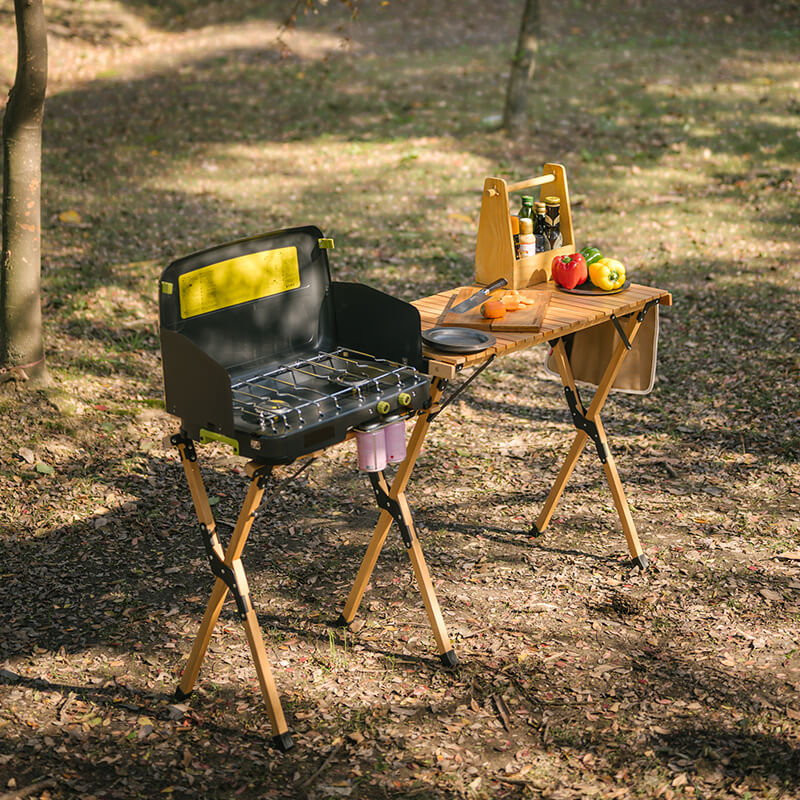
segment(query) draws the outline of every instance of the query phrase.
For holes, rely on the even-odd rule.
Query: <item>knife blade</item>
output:
[[[506,278],[500,278],[480,290],[470,297],[449,309],[449,313],[464,313],[478,305],[485,300],[491,292],[508,284]]]

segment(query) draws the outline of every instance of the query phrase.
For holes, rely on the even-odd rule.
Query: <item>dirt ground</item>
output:
[[[653,4],[636,0],[546,1],[530,131],[511,139],[497,129],[520,3],[391,2],[366,6],[354,23],[337,3],[304,17],[279,41],[282,3],[49,2],[51,78],[44,137],[43,300],[51,388],[41,392],[7,381],[0,394],[0,798],[553,798],[800,798],[800,319],[798,315],[800,188],[800,10],[795,2]],[[393,529],[351,629],[334,628],[378,514],[350,443],[331,449],[299,475],[296,465],[276,469],[243,559],[296,748],[286,755],[274,750],[249,651],[232,602],[227,602],[193,695],[180,703],[173,696],[213,583],[175,449],[163,443],[178,424],[163,411],[155,287],[164,264],[194,249],[263,231],[312,221],[337,240],[330,257],[334,278],[364,281],[409,300],[471,280],[481,184],[488,174],[515,180],[537,174],[546,160],[567,165],[579,241],[621,258],[638,281],[669,288],[675,305],[662,311],[657,384],[649,396],[613,395],[603,417],[650,566],[633,569],[600,464],[587,449],[544,536],[529,533],[574,436],[560,384],[543,371],[544,347],[501,358],[434,422],[408,490],[420,538],[460,667],[443,670],[399,533]],[[223,533],[234,521],[247,487],[241,460],[219,445],[199,447],[202,470]],[[0,9],[0,87],[12,85],[15,48],[12,12]]]

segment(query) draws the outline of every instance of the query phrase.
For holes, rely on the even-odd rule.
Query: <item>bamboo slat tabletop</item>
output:
[[[662,305],[672,305],[672,297],[667,290],[635,284],[617,294],[594,296],[570,294],[557,289],[552,282],[531,287],[527,290],[547,291],[551,292],[550,300],[541,328],[529,331],[493,333],[497,340],[495,345],[475,354],[462,354],[446,353],[424,345],[423,352],[426,357],[440,363],[452,365],[457,369],[482,363],[493,355],[501,355],[549,341],[573,332],[597,325],[610,319],[612,315],[621,316],[640,311],[650,300],[657,300]],[[465,287],[457,287],[437,294],[416,300],[412,303],[420,312],[423,331],[436,326],[451,296]],[[474,286],[476,292],[481,286]]]

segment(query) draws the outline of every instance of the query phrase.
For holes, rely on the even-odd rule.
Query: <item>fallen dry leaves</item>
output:
[[[157,31],[137,17],[129,37],[115,38],[132,17],[126,6],[107,27],[92,2],[54,7],[53,78],[45,150],[44,312],[55,390],[43,395],[7,385],[0,399],[0,794],[35,798],[226,797],[387,798],[788,798],[800,794],[800,475],[798,471],[797,242],[791,199],[798,186],[796,68],[787,45],[795,29],[786,2],[759,6],[757,22],[694,4],[605,3],[554,5],[557,52],[544,43],[536,97],[555,110],[553,90],[575,98],[577,112],[537,117],[530,137],[509,140],[481,123],[494,108],[519,9],[472,2],[432,24],[421,4],[405,3],[403,27],[420,52],[393,54],[399,36],[389,8],[369,10],[351,55],[297,62],[253,45],[255,21],[234,19],[239,4],[195,5]],[[216,240],[309,220],[335,232],[334,278],[363,280],[409,299],[466,282],[470,277],[480,182],[487,173],[526,178],[550,159],[566,163],[576,195],[576,230],[674,292],[675,306],[663,312],[657,389],[646,398],[612,397],[604,419],[651,568],[633,571],[600,466],[589,452],[583,457],[544,537],[527,535],[574,435],[559,387],[544,376],[541,351],[503,358],[434,424],[408,491],[446,623],[462,667],[443,671],[402,543],[393,529],[353,626],[334,629],[378,513],[349,444],[329,452],[294,481],[291,467],[277,472],[243,558],[297,750],[276,753],[243,632],[227,603],[193,695],[178,703],[173,696],[212,586],[188,491],[175,455],[162,441],[176,426],[162,412],[154,287],[163,262]],[[223,534],[236,516],[245,486],[240,460],[214,446],[201,448],[202,468]],[[0,15],[0,66],[9,77],[14,25]],[[580,55],[592,30],[593,62],[588,72]],[[325,30],[308,30],[309,40],[335,48]]]

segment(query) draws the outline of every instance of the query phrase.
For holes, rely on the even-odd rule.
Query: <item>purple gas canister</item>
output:
[[[406,459],[406,442],[405,419],[398,415],[386,418],[384,427],[386,458],[387,462],[393,464],[400,463]]]
[[[384,429],[379,423],[373,423],[356,430],[357,451],[358,465],[359,470],[370,472],[378,472],[383,470],[387,465],[386,444]]]

